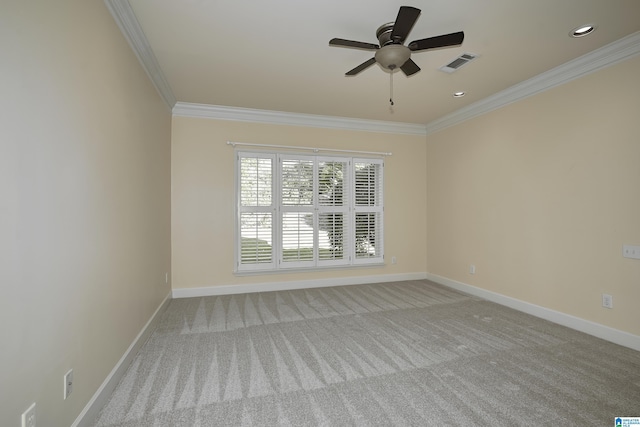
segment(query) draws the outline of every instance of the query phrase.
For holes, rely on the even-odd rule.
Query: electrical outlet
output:
[[[36,420],[35,401],[22,415],[22,427],[36,427]]]
[[[73,371],[71,368],[64,376],[64,399],[66,400],[72,392],[73,388]]]
[[[612,309],[613,307],[613,297],[610,295],[606,294],[602,294],[602,306],[606,308]]]
[[[636,259],[640,259],[640,246],[628,245],[623,245],[623,257],[627,258]]]
[[[395,256],[394,255],[391,259],[391,264],[396,264],[397,262],[397,260]]]
[[[469,268],[469,274],[475,274],[476,270],[476,266],[474,265],[470,265]]]

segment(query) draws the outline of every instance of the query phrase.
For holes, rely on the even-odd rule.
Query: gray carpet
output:
[[[95,422],[95,426],[333,426],[546,426],[613,426],[615,416],[640,416],[640,353],[426,281],[390,283],[172,300],[148,342],[142,348]]]

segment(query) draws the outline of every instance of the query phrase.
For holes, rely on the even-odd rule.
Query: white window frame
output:
[[[235,253],[234,272],[239,273],[254,273],[351,267],[384,263],[384,208],[383,197],[384,179],[383,175],[384,161],[380,158],[360,158],[326,155],[311,155],[283,152],[268,152],[236,150],[236,172],[235,176],[236,198]],[[272,213],[271,230],[271,262],[242,263],[241,250],[242,243],[241,214],[254,212]],[[241,206],[241,159],[246,157],[271,158],[271,206]],[[306,212],[313,215],[313,256],[311,260],[283,261],[283,216],[288,212]],[[292,205],[283,205],[281,192],[282,180],[282,159],[311,160],[313,165],[313,204],[304,206]],[[322,162],[342,162],[347,170],[343,175],[344,206],[324,205],[318,202],[318,185],[319,175],[318,166]],[[318,220],[322,213],[343,213],[343,225],[344,229],[342,258],[332,259],[320,259],[318,237],[320,233]],[[375,177],[378,188],[374,206],[356,206],[356,162],[375,165],[376,172]],[[356,253],[356,217],[357,213],[371,213],[376,214],[375,253],[364,257]]]

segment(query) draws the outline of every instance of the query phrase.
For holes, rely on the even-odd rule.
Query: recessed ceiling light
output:
[[[569,33],[571,37],[582,37],[587,35],[591,33],[595,30],[596,26],[591,24],[587,25],[583,25],[576,28]]]
[[[458,98],[462,97],[466,94],[465,93],[464,91],[458,91],[460,92],[455,92],[453,93],[453,97]]]

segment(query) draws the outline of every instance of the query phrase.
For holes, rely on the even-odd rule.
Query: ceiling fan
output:
[[[374,57],[347,72],[345,76],[354,76],[376,63],[380,64],[385,69],[395,73],[399,67],[407,77],[419,72],[420,68],[410,57],[412,52],[455,46],[462,44],[465,35],[462,31],[454,33],[421,39],[410,42],[407,46],[403,44],[419,16],[422,10],[409,6],[401,6],[395,22],[384,24],[377,29],[376,36],[380,45],[370,43],[334,38],[330,40],[329,45],[332,46],[353,48],[376,51]]]

